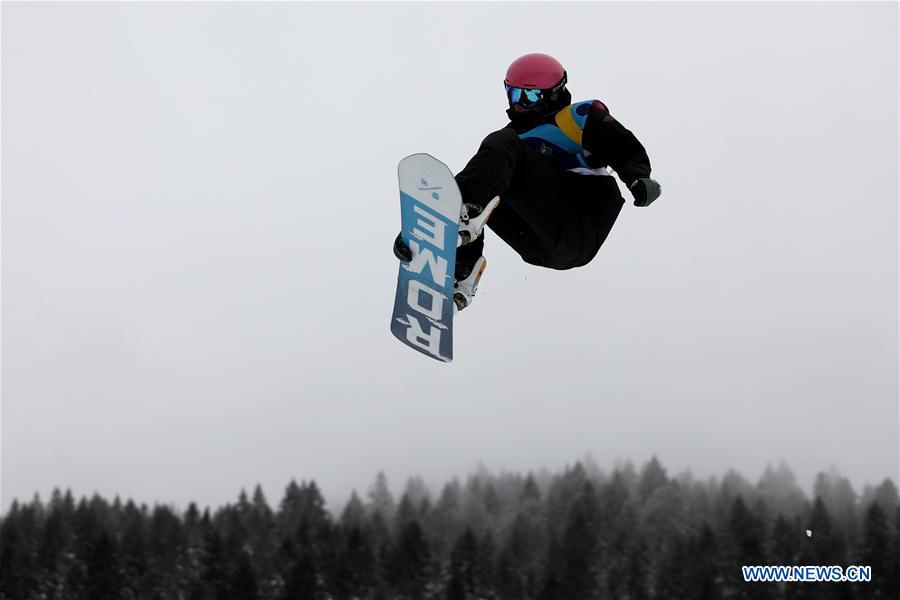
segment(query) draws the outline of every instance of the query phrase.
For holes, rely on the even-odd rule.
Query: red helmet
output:
[[[504,82],[510,105],[528,108],[555,101],[567,83],[567,74],[562,65],[555,59],[548,55],[540,53],[531,53],[523,56],[515,60],[508,68]]]
[[[566,71],[558,61],[549,55],[538,53],[531,53],[523,56],[515,60],[509,67],[506,74],[505,84],[516,87],[531,89],[550,89],[557,85],[566,75]]]

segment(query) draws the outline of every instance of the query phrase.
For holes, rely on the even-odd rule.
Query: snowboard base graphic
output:
[[[435,359],[450,363],[453,356],[454,274],[459,220],[462,198],[452,173],[448,167],[428,154],[414,154],[401,160],[398,167],[401,207],[401,236],[412,252],[413,260],[400,266],[390,330],[401,342]]]

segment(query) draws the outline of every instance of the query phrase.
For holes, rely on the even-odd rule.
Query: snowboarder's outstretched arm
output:
[[[594,101],[591,111],[585,125],[582,144],[585,149],[591,153],[593,162],[608,165],[613,168],[635,197],[635,206],[647,206],[660,196],[661,188],[656,181],[650,178],[651,169],[650,160],[644,147],[634,134],[611,116],[606,106],[601,101]]]

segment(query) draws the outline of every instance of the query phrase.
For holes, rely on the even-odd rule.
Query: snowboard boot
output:
[[[478,284],[486,266],[486,260],[484,256],[480,256],[469,270],[461,269],[457,269],[454,282],[454,314],[469,306],[473,302],[477,289]]]
[[[483,209],[479,206],[475,204],[463,203],[461,207],[460,223],[459,226],[457,247],[468,244],[476,240],[480,236],[486,222],[500,201],[499,195],[492,199]]]

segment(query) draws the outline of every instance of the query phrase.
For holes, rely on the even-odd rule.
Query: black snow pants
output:
[[[579,174],[560,169],[523,142],[513,128],[505,128],[487,135],[476,154],[456,177],[464,202],[484,206],[495,196],[500,196],[500,203],[487,222],[489,228],[508,244],[528,263],[544,267],[563,270],[585,265],[592,260],[609,233],[624,203],[617,184],[612,177]],[[484,239],[484,234],[476,241],[457,249],[457,277],[465,275],[483,251]]]

